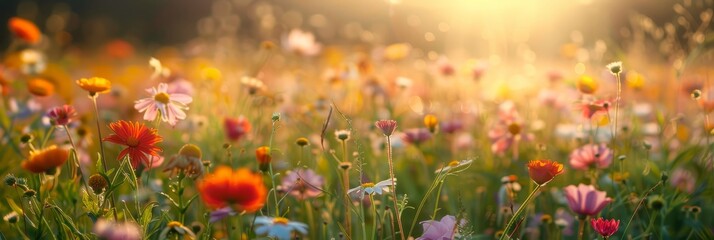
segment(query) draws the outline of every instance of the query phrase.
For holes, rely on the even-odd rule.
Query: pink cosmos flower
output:
[[[186,118],[186,115],[184,111],[188,109],[188,104],[192,102],[192,97],[188,95],[179,93],[168,93],[168,85],[165,83],[160,83],[157,87],[153,87],[145,90],[152,96],[144,99],[137,100],[134,107],[140,112],[144,112],[144,116],[143,119],[149,121],[154,121],[160,115],[162,121],[167,122],[172,126],[175,126],[178,121]]]
[[[519,114],[515,108],[515,103],[508,101],[501,104],[498,111],[498,121],[487,134],[492,143],[491,150],[497,154],[503,154],[515,144],[521,141],[527,141],[531,140],[535,137],[526,131]],[[513,148],[514,155],[517,154],[517,149]]]
[[[403,141],[409,143],[417,145],[431,139],[432,135],[427,128],[414,128],[413,129],[409,129],[404,132],[402,136]]]
[[[570,158],[570,164],[572,168],[579,170],[586,170],[591,167],[596,167],[600,169],[606,168],[612,163],[613,152],[603,143],[600,144],[589,144],[576,149],[571,153]]]
[[[672,186],[680,190],[691,194],[695,191],[696,185],[696,179],[694,175],[690,171],[680,168],[675,170],[672,173],[669,181]]]
[[[606,205],[612,201],[612,199],[606,196],[607,192],[596,190],[594,186],[590,185],[579,184],[578,186],[572,185],[565,187],[564,189],[567,201],[572,211],[582,216],[593,216],[599,213]]]
[[[47,116],[52,120],[53,124],[60,125],[64,126],[65,125],[69,124],[71,122],[72,118],[76,116],[76,112],[74,108],[70,105],[65,105],[53,108],[48,111]]]
[[[284,40],[284,45],[287,50],[295,53],[299,55],[309,56],[313,56],[318,54],[321,50],[321,44],[317,43],[313,34],[309,32],[305,32],[301,30],[297,29],[293,29]]]
[[[418,240],[440,240],[453,239],[456,233],[457,228],[457,220],[455,216],[445,215],[440,221],[430,220],[421,222],[424,232],[421,237],[415,238]],[[459,225],[464,225],[467,223],[462,219],[459,223]]]

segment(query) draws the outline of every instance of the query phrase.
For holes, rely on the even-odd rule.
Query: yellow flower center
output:
[[[154,100],[160,102],[164,104],[168,104],[170,100],[170,98],[169,94],[163,92],[159,92],[161,93],[157,93],[154,97]]]
[[[458,166],[460,162],[455,160],[453,161],[451,161],[448,165],[448,166],[453,167],[454,167]]]
[[[139,142],[139,141],[136,137],[130,136],[132,137],[128,137],[126,141],[126,145],[131,146],[129,147],[134,147],[138,146]]]
[[[186,144],[179,150],[179,154],[185,156],[192,157],[196,158],[201,159],[202,155],[202,153],[201,149],[197,146],[193,144]]]
[[[368,182],[369,183],[364,183],[361,185],[363,188],[367,188],[374,187],[375,185],[374,183]]]
[[[286,218],[281,217],[277,217],[273,219],[273,224],[281,224],[285,225],[288,224],[289,220]]]

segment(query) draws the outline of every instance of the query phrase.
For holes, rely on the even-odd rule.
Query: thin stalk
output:
[[[532,192],[529,194],[523,203],[513,215],[503,232],[499,240],[503,240],[507,238],[507,237],[510,238],[511,234],[509,234],[510,230],[517,221],[518,220],[520,215],[527,207],[530,202],[542,186],[540,185],[536,185]]]
[[[106,156],[103,144],[101,129],[100,118],[97,103],[97,96],[95,92],[94,95],[90,95],[90,99],[92,100],[93,106],[95,112],[97,131],[99,142],[101,157],[102,164],[104,169],[103,169],[105,173],[109,171],[106,162]],[[112,210],[113,216],[115,221],[118,221],[118,217],[117,212],[115,206],[116,206],[113,192],[107,196],[110,200],[110,207]]]
[[[659,182],[647,191],[643,197],[642,195],[642,197],[635,209],[628,222],[623,232],[626,233],[628,232],[629,227],[637,212],[649,194],[657,187],[662,184],[662,181],[659,181]]]
[[[586,221],[585,221],[587,217],[585,216],[580,216],[578,219],[579,223],[578,238],[578,240],[582,240],[584,236],[585,226]]]
[[[371,239],[375,240],[377,233],[377,221],[379,217],[374,200],[374,198],[372,194],[370,194],[369,197],[370,197],[370,201],[374,216],[373,220],[372,227],[373,232],[371,236]]]
[[[344,170],[342,177],[342,185],[344,193],[344,198],[345,216],[344,223],[346,234],[349,238],[352,232],[351,225],[351,210],[350,212],[351,205],[351,201],[350,197],[348,193],[349,187],[349,168]],[[342,149],[343,153],[343,157],[342,162],[349,162],[349,159],[347,158],[346,145],[346,140],[341,140]]]
[[[405,238],[401,220],[396,191],[396,186],[393,162],[392,157],[391,141],[390,136],[387,136],[387,152],[391,183],[390,185],[392,194],[397,224],[399,228],[399,232],[402,240],[406,239]]]

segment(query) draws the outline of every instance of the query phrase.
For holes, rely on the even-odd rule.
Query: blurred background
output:
[[[551,0],[547,1],[527,0],[508,1],[466,0],[433,1],[429,0],[349,0],[338,1],[310,0],[269,1],[263,0],[127,0],[123,1],[87,0],[57,1],[53,0],[27,1],[3,0],[0,4],[0,20],[6,22],[11,16],[19,16],[33,21],[49,34],[54,34],[68,45],[78,45],[90,49],[116,38],[121,38],[144,48],[151,49],[158,46],[185,44],[197,38],[221,32],[245,38],[263,40],[279,40],[282,34],[296,27],[315,32],[319,41],[331,44],[347,43],[384,44],[406,41],[420,48],[453,54],[492,54],[496,52],[502,57],[506,57],[523,43],[527,43],[530,49],[538,49],[537,56],[557,55],[561,44],[579,38],[589,42],[601,39],[612,43],[628,33],[622,31],[631,25],[630,15],[641,14],[650,17],[656,24],[671,21],[678,16],[672,7],[677,1],[663,0],[654,2],[645,0],[620,1],[612,0]],[[702,8],[711,5],[711,1],[694,1],[693,8]],[[8,31],[0,31],[3,46],[9,44]]]

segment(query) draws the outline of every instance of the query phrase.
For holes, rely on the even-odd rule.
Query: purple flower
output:
[[[136,223],[130,222],[125,222],[119,223],[103,219],[99,219],[94,226],[93,231],[100,239],[113,240],[138,240],[142,239],[141,232],[139,227]]]
[[[432,136],[428,129],[424,128],[418,128],[416,129],[410,129],[404,132],[402,139],[406,142],[417,145],[426,141],[430,139]]]
[[[449,240],[454,238],[457,226],[456,225],[456,217],[449,215],[445,215],[440,221],[430,220],[421,222],[422,226],[424,229],[424,233],[419,237],[415,240]],[[466,221],[461,220],[459,225],[464,225]]]
[[[224,218],[235,215],[236,214],[230,206],[222,208],[221,208],[211,212],[209,222],[212,223],[219,221]]]
[[[321,189],[324,183],[323,177],[316,174],[313,170],[309,169],[305,169],[299,168],[288,173],[287,176],[282,179],[281,188],[289,194],[296,198],[298,200],[304,200],[309,198],[313,198],[318,196],[322,193]]]

